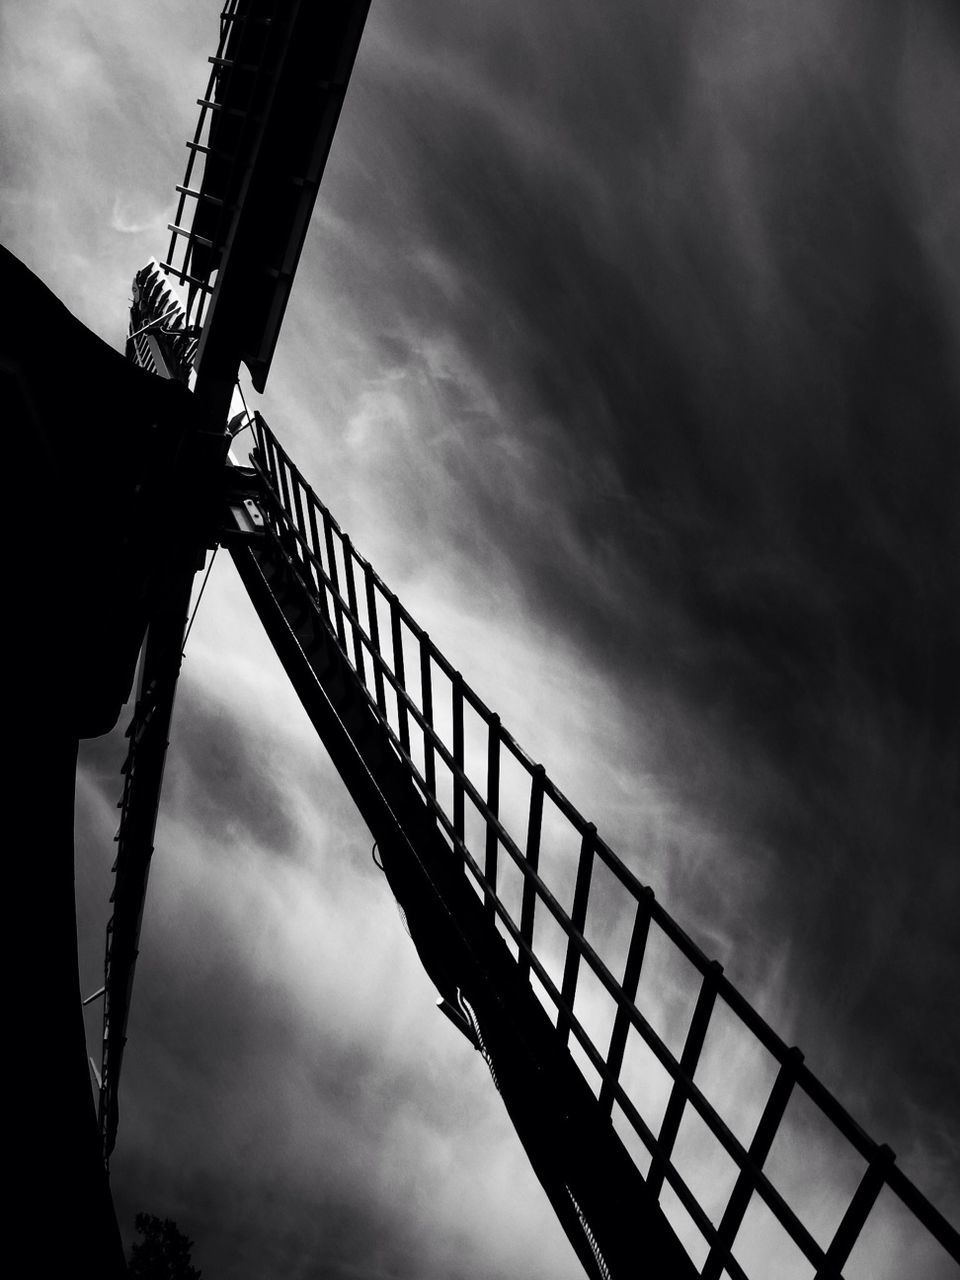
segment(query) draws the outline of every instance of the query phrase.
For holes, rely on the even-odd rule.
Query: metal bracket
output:
[[[228,547],[262,539],[266,531],[266,519],[260,497],[261,482],[257,473],[251,468],[229,463],[225,469],[225,488],[223,513],[217,527],[217,539],[223,545]]]

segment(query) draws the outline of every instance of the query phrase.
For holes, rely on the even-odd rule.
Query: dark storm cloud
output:
[[[955,1010],[960,836],[957,656],[960,652],[960,473],[957,309],[920,171],[934,163],[942,203],[955,209],[960,173],[914,124],[918,101],[956,108],[956,74],[944,77],[944,43],[953,38],[932,7],[908,23],[905,9],[820,4],[809,12],[686,4],[654,19],[646,5],[544,15],[465,15],[456,32],[426,16],[399,52],[382,52],[376,155],[341,214],[372,217],[394,257],[384,298],[382,354],[400,371],[426,370],[450,434],[428,443],[452,493],[447,534],[512,577],[536,613],[577,639],[586,660],[608,673],[625,700],[648,706],[651,682],[687,711],[659,723],[658,777],[708,820],[764,851],[748,868],[760,881],[743,895],[732,850],[728,912],[740,894],[759,916],[728,925],[761,961],[771,946],[790,943],[790,985],[800,990],[797,1031],[838,1087],[865,1055],[864,1089],[901,1112],[878,1121],[905,1133],[907,1105],[928,1107],[928,1138],[948,1100],[960,1036]],[[457,350],[461,362],[431,363],[430,342]],[[700,889],[692,877],[683,888],[696,915]],[[403,323],[391,323],[391,302],[403,297]]]
[[[265,979],[209,907],[198,901],[185,909],[179,928],[202,930],[210,944],[185,967],[181,947],[154,951],[157,961],[141,974],[135,1028],[136,1048],[125,1108],[126,1148],[115,1192],[120,1217],[125,1223],[142,1204],[163,1204],[199,1241],[197,1260],[223,1274],[291,1274],[312,1261],[316,1269],[303,1274],[340,1275],[343,1264],[357,1265],[359,1275],[378,1275],[378,1254],[393,1259],[408,1247],[396,1209],[361,1190],[362,1163],[370,1140],[365,1125],[372,1108],[367,1083],[372,1058],[338,1041],[337,1033],[322,1035],[275,977]],[[152,1135],[147,1148],[138,1141],[141,1131]]]
[[[234,710],[220,702],[208,702],[195,682],[184,679],[185,690],[177,714],[178,751],[165,779],[165,791],[175,809],[192,813],[202,831],[218,831],[221,839],[227,838],[250,843],[275,853],[290,850],[294,828],[283,789],[274,769],[273,755],[279,743],[251,730]]]
[[[373,870],[365,834],[329,822],[343,788],[330,770],[313,778],[319,814],[292,842],[300,856],[281,859],[248,832],[208,824],[208,802],[197,789],[177,789],[176,815],[158,837],[142,950],[124,1079],[123,1142],[114,1159],[114,1196],[124,1226],[144,1204],[173,1217],[199,1242],[194,1260],[221,1275],[290,1274],[369,1277],[498,1274],[495,1248],[490,1268],[474,1266],[489,1193],[485,1179],[503,1174],[532,1180],[516,1139],[502,1153],[506,1124],[495,1095],[475,1112],[464,1109],[486,1067],[434,1011],[432,994],[378,873]],[[567,1246],[552,1238],[525,1274],[556,1275]],[[463,1140],[488,1156],[479,1169],[458,1150]],[[173,768],[181,771],[197,753],[174,746]],[[437,1085],[438,1073],[462,1079],[457,1094]]]
[[[958,34],[938,9],[846,3],[511,4],[392,6],[374,3],[296,291],[308,321],[334,298],[334,320],[298,338],[291,306],[270,390],[293,408],[273,425],[317,442],[312,476],[352,533],[358,518],[421,590],[423,623],[492,649],[485,697],[568,732],[537,748],[576,800],[616,797],[602,828],[748,992],[948,1211],[960,1180],[952,1073],[957,1057],[957,566]],[[574,1262],[536,1225],[536,1195],[478,1058],[434,1044],[432,997],[336,780],[311,756],[260,650],[233,651],[257,623],[211,593],[225,620],[194,681],[201,613],[179,696],[128,1045],[113,1183],[126,1228],[138,1208],[172,1214],[199,1242],[197,1261],[210,1275],[561,1275]],[[8,128],[2,206],[27,260],[56,262],[57,291],[118,335],[131,271],[163,247],[162,225],[217,26],[186,8],[39,8],[4,5]],[[119,758],[115,742],[85,747],[77,853],[103,873],[81,888],[80,919],[96,939],[84,990],[99,986],[105,908]],[[455,627],[449,565],[477,596]],[[575,661],[557,662],[556,636],[566,638]],[[649,821],[636,796],[656,789]]]
[[[295,829],[275,766],[275,753],[282,753],[280,736],[271,737],[266,725],[253,729],[236,708],[210,697],[186,672],[176,712],[176,744],[169,757],[164,779],[164,798],[175,812],[190,812],[201,831],[212,833],[217,840],[253,844],[275,854],[290,852]],[[111,805],[117,803],[119,767],[126,753],[125,726],[131,713],[128,705],[113,733],[84,742],[80,765],[81,776]]]
[[[193,1261],[218,1276],[430,1277],[569,1274],[572,1256],[536,1186],[479,1057],[436,1012],[434,998],[348,797],[315,739],[302,740],[304,715],[262,654],[252,671],[226,665],[221,629],[256,622],[248,605],[231,623],[210,609],[211,593],[232,583],[219,563],[190,639],[171,737],[121,1092],[121,1138],[112,1163],[112,1190],[125,1234],[141,1209],[173,1217],[197,1243]],[[90,839],[90,829],[112,822],[124,741],[120,732],[85,747],[80,787],[79,858],[108,865],[109,836]],[[88,932],[103,937],[104,876],[93,890],[87,865],[80,907]],[[515,1214],[498,1212],[503,1237],[489,1246],[483,1235],[506,1183],[520,1198]],[[548,1236],[527,1242],[529,1222],[546,1222]],[[98,984],[99,945],[85,990]]]
[[[36,5],[12,0],[0,12],[3,75],[0,85],[0,233],[6,246],[40,275],[77,316],[116,346],[121,346],[131,277],[151,254],[161,255],[185,154],[182,141],[193,128],[196,99],[205,84],[207,48],[216,43],[216,12],[205,14],[202,6],[178,5],[174,23],[168,5],[131,8],[108,3]]]
[[[798,697],[789,675],[795,665],[819,682],[830,678],[841,650],[870,684],[924,710],[956,640],[951,571],[958,540],[955,510],[957,384],[950,333],[915,231],[919,216],[900,180],[897,139],[879,139],[870,125],[896,87],[880,79],[872,101],[823,71],[782,101],[743,104],[752,114],[732,123],[745,156],[744,199],[752,204],[758,242],[738,243],[717,144],[724,137],[688,87],[683,113],[669,94],[644,93],[646,131],[659,134],[661,181],[684,187],[681,195],[646,208],[638,175],[646,140],[617,92],[607,106],[587,77],[580,97],[569,69],[577,54],[589,67],[590,49],[573,30],[567,47],[527,50],[542,82],[565,86],[559,120],[533,92],[513,104],[542,128],[541,111],[567,147],[587,118],[599,149],[586,152],[605,183],[592,193],[576,184],[578,148],[544,159],[484,103],[446,101],[442,115],[411,93],[405,125],[420,136],[416,221],[465,288],[453,304],[429,292],[423,305],[432,329],[451,329],[491,382],[503,375],[505,409],[536,410],[550,425],[537,447],[556,454],[545,485],[558,512],[570,510],[593,561],[649,578],[703,629],[766,665],[776,701]],[[530,590],[567,613],[569,626],[591,628],[590,600],[609,575],[577,581],[552,552],[552,530],[529,526],[522,504],[504,509],[492,487],[479,496]],[[738,673],[735,653],[725,672],[745,699],[759,672]],[[633,39],[625,64],[647,90],[634,56],[650,44]],[[451,421],[461,421],[458,386],[444,385]],[[691,81],[695,67],[679,74],[668,58],[666,79],[676,87]],[[681,31],[673,31],[668,46],[677,61]],[[751,289],[750,273],[767,273],[763,288]],[[617,80],[607,61],[601,85]],[[755,716],[763,727],[766,687]],[[873,626],[877,606],[887,625]]]

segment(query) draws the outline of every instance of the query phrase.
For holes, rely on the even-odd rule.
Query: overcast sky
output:
[[[515,735],[727,972],[950,1218],[960,1218],[960,864],[960,413],[960,27],[947,4],[820,0],[455,3],[374,1],[261,410],[355,542]],[[174,1217],[197,1242],[194,1259],[208,1277],[561,1277],[580,1271],[527,1168],[479,1056],[441,1018],[359,824],[222,554],[190,639],[175,719],[125,1062],[113,1189],[125,1233],[138,1209]],[[217,3],[2,0],[0,7],[0,237],[100,336],[122,348],[131,276],[152,254],[160,258],[217,31]],[[85,744],[78,785],[78,884],[84,988],[99,987],[123,738]]]

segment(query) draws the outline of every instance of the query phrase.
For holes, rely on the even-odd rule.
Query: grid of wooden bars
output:
[[[255,14],[250,12],[249,0],[227,0],[220,15],[220,31],[217,53],[207,59],[212,66],[205,94],[196,100],[200,111],[193,138],[187,141],[188,158],[183,182],[176,187],[179,196],[174,221],[167,226],[171,234],[167,255],[160,267],[187,288],[187,322],[198,332],[202,327],[209,298],[213,291],[212,281],[235,211],[227,200],[204,190],[203,176],[208,157],[214,155],[227,165],[228,175],[224,190],[237,191],[240,175],[238,170],[250,129],[255,129],[259,121],[251,108],[257,96],[257,82],[265,72],[259,62],[240,61],[228,56],[231,44],[236,43],[237,29],[247,24],[263,24],[271,21],[262,3]],[[229,153],[218,150],[210,131],[215,116],[226,109],[238,117],[240,127],[235,131]],[[203,236],[195,229],[197,205],[204,201],[215,208],[216,215],[212,236]],[[242,80],[244,92],[240,97],[252,105],[249,112],[235,106],[223,106],[232,84]]]
[[[748,1280],[736,1250],[739,1234],[753,1202],[761,1201],[820,1280],[838,1280],[882,1191],[889,1190],[949,1260],[960,1263],[960,1236],[896,1165],[890,1149],[872,1140],[805,1064],[801,1052],[785,1043],[665,910],[535,762],[531,760],[362,557],[257,414],[253,463],[263,479],[269,532],[315,598],[316,614],[356,673],[383,728],[494,921],[563,1037],[597,1075],[596,1097],[608,1117],[618,1108],[648,1156],[647,1182],[661,1198],[670,1192],[688,1214],[697,1243],[691,1250],[704,1278]],[[864,1171],[829,1241],[823,1245],[764,1169],[791,1100],[804,1095],[841,1140],[864,1162]],[[777,1066],[749,1143],[741,1142],[696,1078],[711,1020],[721,1002]],[[656,933],[668,941],[696,972],[699,984],[679,1055],[668,1046],[636,1001],[645,958]],[[685,1117],[697,1115],[735,1166],[735,1181],[721,1211],[710,1216],[677,1166],[673,1151]],[[613,973],[584,934],[593,877],[602,864],[633,913],[632,932],[622,974]],[[545,802],[559,812],[579,843],[572,908],[565,911],[559,895],[541,876]],[[669,1097],[657,1130],[644,1119],[636,1093],[621,1076],[630,1034],[636,1033],[670,1079]],[[596,1044],[577,1013],[577,990],[585,970],[591,974],[612,1006],[612,1029],[605,1043]],[[525,831],[509,831],[502,816],[501,785],[505,766],[519,766],[528,786]],[[560,928],[565,948],[559,985],[552,977],[536,942],[537,921],[545,914]],[[464,712],[476,715],[487,733],[479,762],[466,759]],[[523,877],[518,910],[510,913],[500,890],[505,867],[511,866]],[[450,704],[441,719],[436,690],[449,689]],[[472,830],[464,817],[468,805],[480,819]]]

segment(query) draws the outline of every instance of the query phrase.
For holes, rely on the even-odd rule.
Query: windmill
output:
[[[378,855],[449,1016],[485,1057],[572,1242],[591,1274],[619,1274],[635,1262],[640,1231],[645,1252],[691,1274],[654,1202],[665,1186],[681,1199],[706,1245],[702,1274],[737,1274],[736,1234],[752,1197],[760,1197],[821,1275],[838,1274],[882,1187],[890,1188],[954,1259],[956,1239],[890,1163],[889,1153],[864,1139],[843,1110],[821,1089],[802,1063],[746,1005],[537,767],[533,765],[357,553],[261,419],[253,469],[236,473],[227,504],[235,527],[217,533],[232,545],[242,577],[322,737],[377,839]],[[115,919],[109,950],[107,1042],[101,1121],[110,1142],[125,1018],[162,756],[165,733],[189,592],[189,586],[151,623],[127,780]],[[763,1162],[796,1090],[806,1093],[866,1162],[863,1179],[832,1240],[824,1249],[763,1175]],[[170,265],[189,293],[184,326],[191,329],[209,292],[209,312],[200,339],[197,397],[225,420],[233,360],[243,357],[264,377],[270,344],[214,328],[218,303],[235,287],[243,305],[255,269],[243,259],[243,236],[208,214],[178,228],[190,256]],[[773,1056],[779,1069],[755,1133],[746,1145],[731,1133],[696,1083],[700,1058],[717,1005],[726,1006]],[[671,1053],[650,1026],[634,999],[651,930],[669,939],[703,978],[680,1054]],[[713,1224],[686,1189],[671,1154],[683,1117],[691,1106],[709,1126],[739,1169],[736,1185],[719,1222]],[[232,119],[236,75],[253,75],[257,59],[255,6],[229,6],[207,113]],[[626,966],[613,972],[590,941],[590,888],[602,866],[636,909]],[[657,1133],[644,1122],[619,1072],[633,1036],[643,1041],[673,1081]],[[565,827],[578,845],[568,905],[539,873],[547,844]],[[577,1010],[586,972],[597,978],[614,1012],[610,1041],[595,1044]],[[214,209],[229,206],[224,178],[205,176],[182,196]],[[558,966],[538,946],[538,920],[554,921],[566,941]],[[649,1170],[628,1166],[618,1137],[625,1129],[648,1151]],[[504,785],[508,759],[527,776],[524,805]],[[157,346],[175,345],[176,328],[144,308],[143,324],[157,323]],[[472,751],[468,717],[480,718],[483,752]],[[283,290],[291,277],[273,262],[265,273]],[[504,816],[520,806],[526,820],[511,829]],[[580,1060],[586,1085],[567,1061],[567,1046]],[[520,876],[516,904],[507,899],[510,876]],[[235,318],[241,311],[224,302],[218,314]],[[263,308],[282,309],[279,292]]]

